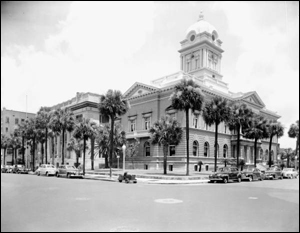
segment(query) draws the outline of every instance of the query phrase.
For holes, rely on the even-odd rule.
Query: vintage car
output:
[[[131,183],[129,182],[136,183],[137,183],[136,177],[135,175],[131,175],[126,172],[125,171],[124,175],[119,175],[118,180],[120,182],[122,182],[124,179],[125,183]]]
[[[9,165],[4,165],[6,166],[2,166],[1,169],[1,173],[12,173],[13,169],[13,166]]]
[[[46,164],[42,164],[42,166],[41,164],[37,170],[36,169],[36,173],[38,176],[43,175],[49,176],[51,175],[55,176],[57,171],[57,169],[52,165]]]
[[[296,168],[284,168],[282,171],[283,178],[291,178],[289,179],[297,178],[298,176],[298,172],[294,169]]]
[[[283,179],[283,175],[281,170],[280,168],[276,166],[274,166],[267,168],[267,170],[265,172],[265,179]]]
[[[81,169],[78,169],[73,166],[69,165],[62,165],[58,167],[56,174],[57,177],[64,176],[68,178],[75,177],[79,178],[83,178],[84,177],[83,172]]]
[[[12,173],[23,174],[28,174],[29,170],[23,165],[15,165],[12,170]]]
[[[254,180],[257,180],[262,181],[264,179],[264,175],[259,169],[254,167],[255,166],[244,166],[242,173],[241,171],[241,176],[242,180],[248,180],[250,182]]]
[[[226,183],[229,181],[236,181],[241,182],[241,174],[237,168],[233,167],[223,167],[216,170],[218,171],[213,173],[215,174],[210,175],[209,178],[210,182],[216,182],[220,181]]]

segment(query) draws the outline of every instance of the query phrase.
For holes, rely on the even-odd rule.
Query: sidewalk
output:
[[[137,181],[150,184],[193,184],[206,183],[209,181],[208,177],[211,172],[202,172],[190,171],[190,175],[186,176],[186,171],[179,172],[175,172],[169,171],[167,175],[163,175],[163,171],[159,170],[142,170],[134,169],[135,170],[128,169],[124,170],[131,175],[136,175]],[[86,179],[102,180],[105,181],[118,182],[118,176],[124,173],[122,169],[112,169],[112,177],[110,178],[110,169],[96,169],[94,170],[86,170],[85,180]]]

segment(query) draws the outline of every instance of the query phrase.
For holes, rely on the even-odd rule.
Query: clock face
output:
[[[190,37],[190,41],[194,41],[195,37],[195,35],[191,35]]]

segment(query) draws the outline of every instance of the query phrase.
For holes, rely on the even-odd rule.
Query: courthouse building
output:
[[[266,108],[264,103],[255,90],[245,93],[234,93],[230,91],[228,85],[223,79],[221,68],[223,53],[221,37],[215,27],[205,21],[201,13],[197,22],[193,24],[187,29],[185,37],[180,43],[181,47],[179,51],[180,57],[180,71],[152,81],[150,85],[136,82],[124,93],[124,97],[129,101],[131,107],[127,113],[118,119],[127,135],[127,139],[132,142],[136,137],[140,142],[137,155],[126,157],[126,168],[153,169],[163,169],[163,151],[156,145],[151,145],[148,141],[150,137],[149,130],[152,124],[163,116],[169,115],[177,119],[185,130],[185,113],[171,108],[170,96],[174,90],[174,86],[184,78],[191,78],[200,86],[204,93],[206,102],[215,96],[220,96],[233,103],[244,103],[256,113],[262,115],[268,119],[278,120],[280,116]],[[200,112],[189,113],[190,124],[190,170],[195,169],[199,161],[203,162],[205,170],[213,170],[214,160],[214,133],[215,127],[206,125]],[[100,95],[91,93],[77,93],[75,98],[54,106],[51,108],[69,108],[74,112],[76,119],[89,118],[100,124],[107,123],[108,119],[104,119],[99,115],[98,105],[100,101]],[[236,158],[237,132],[231,132],[223,122],[219,127],[218,146],[218,166],[222,163],[221,158]],[[178,171],[186,169],[186,141],[184,132],[181,143],[177,146],[171,144],[168,154],[168,170]],[[241,137],[241,157],[249,164],[254,163],[254,141]],[[258,162],[265,163],[268,159],[269,140],[259,140],[258,145]],[[55,148],[53,152],[48,146],[48,155],[55,157],[54,163],[58,166],[61,162],[61,137],[54,138]],[[272,148],[272,160],[276,163],[278,151],[278,139],[273,137]],[[65,151],[66,163],[75,164],[75,152]],[[104,167],[104,161],[98,155],[95,159],[95,167]],[[90,152],[87,152],[86,168],[90,168]],[[71,136],[71,132],[66,134],[65,148]],[[48,145],[52,143],[50,138]]]
[[[152,81],[151,85],[147,85],[142,83],[135,83],[124,93],[124,97],[130,101],[131,107],[126,115],[121,117],[121,122],[127,134],[128,139],[138,138],[140,142],[139,152],[137,156],[126,159],[130,161],[127,165],[128,167],[146,169],[162,169],[163,165],[163,156],[162,149],[155,145],[151,145],[148,141],[150,135],[148,131],[151,125],[165,115],[170,115],[176,118],[180,122],[182,127],[185,128],[185,113],[171,108],[170,96],[174,90],[174,86],[180,82],[183,78],[191,78],[200,86],[204,93],[206,102],[215,96],[220,96],[226,99],[230,102],[235,102],[244,103],[256,113],[262,115],[268,119],[280,119],[279,115],[267,109],[264,103],[255,90],[245,93],[234,93],[230,91],[228,85],[223,79],[221,71],[221,65],[223,53],[221,37],[215,27],[206,21],[201,13],[197,22],[193,24],[187,29],[185,37],[180,43],[181,47],[179,51],[180,57],[180,71],[175,73]],[[189,143],[190,153],[190,169],[196,168],[197,164],[200,160],[203,162],[205,170],[212,170],[214,162],[214,133],[215,127],[206,125],[199,111],[195,113],[189,112],[190,138]],[[231,132],[223,122],[220,126],[218,140],[218,158],[225,158],[236,157],[236,149],[237,139],[236,132]],[[186,139],[184,133],[181,143],[177,146],[170,146],[168,157],[168,169],[173,171],[186,169]],[[254,163],[254,141],[241,137],[240,155],[247,163]],[[269,140],[261,140],[258,144],[258,161],[264,163],[268,160],[268,156]],[[275,163],[277,159],[278,141],[276,137],[272,143],[272,159]],[[222,159],[218,159],[218,164],[221,164]]]

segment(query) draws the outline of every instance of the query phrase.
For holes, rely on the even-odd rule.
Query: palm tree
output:
[[[49,125],[52,130],[59,135],[62,135],[62,164],[64,164],[64,155],[65,137],[65,133],[67,132],[71,133],[73,131],[75,123],[74,115],[72,111],[68,109],[64,108],[66,109],[58,109],[54,111],[52,115],[50,120]]]
[[[21,122],[21,124],[19,124],[17,129],[15,129],[15,133],[22,138],[22,162],[25,166],[25,139],[27,127],[27,123],[25,122]]]
[[[76,167],[80,166],[79,165],[79,158],[84,148],[83,142],[79,137],[79,139],[72,137],[68,143],[67,146],[67,150],[70,151],[74,151],[76,156]]]
[[[244,130],[244,137],[250,139],[254,139],[254,165],[256,168],[257,149],[257,144],[258,140],[266,138],[268,138],[267,124],[267,120],[263,117],[256,114],[254,114],[254,115],[250,120],[248,125]]]
[[[84,119],[83,117],[82,121],[77,122],[74,129],[73,133],[73,137],[77,139],[78,140],[83,140],[83,175],[85,175],[85,157],[86,145],[86,141],[91,138],[96,136],[96,123],[91,121],[90,119]]]
[[[9,146],[10,142],[10,138],[3,134],[1,134],[1,149],[5,150],[4,151],[3,156],[3,165],[5,165],[6,151]]]
[[[277,139],[284,135],[284,128],[281,123],[276,121],[277,120],[271,120],[268,122],[267,131],[268,129],[269,139],[269,167],[271,167],[271,157],[272,153],[271,149],[273,137],[276,136],[277,136]]]
[[[222,158],[221,160],[223,164],[224,162],[225,167],[227,167],[227,165],[234,165],[232,164],[236,163],[234,158]]]
[[[11,134],[10,138],[11,138],[9,146],[12,150],[13,154],[12,155],[12,165],[18,164],[17,163],[17,149],[21,148],[22,142],[21,138],[19,137],[17,133],[13,132],[15,133]]]
[[[288,132],[288,136],[291,138],[296,138],[296,145],[295,156],[296,154],[297,158],[299,158],[298,154],[299,142],[299,119],[298,121],[297,119],[296,124],[292,124],[290,127],[289,131]],[[297,161],[296,159],[295,164],[295,169],[296,167]]]
[[[45,139],[44,144],[45,142],[45,159],[46,165],[48,161],[47,160],[48,156],[47,151],[48,153],[48,140],[49,132],[48,134],[49,129],[49,125],[51,118],[51,108],[49,107],[41,107],[38,113],[37,114],[37,119],[39,126],[40,130],[44,131]],[[42,150],[43,152],[43,149]]]
[[[120,91],[118,91],[108,90],[107,94],[105,95],[101,95],[100,99],[99,110],[102,115],[110,118],[111,124],[111,126],[110,141],[113,142],[114,134],[113,136],[114,128],[114,123],[117,118],[123,115],[128,111],[129,107],[129,103],[127,100],[123,99],[123,97]],[[110,177],[112,177],[112,163],[113,147],[113,143],[110,143]]]
[[[30,119],[26,121],[27,127],[27,129],[25,133],[25,137],[27,140],[27,144],[30,145],[31,149],[32,157],[32,171],[35,171],[35,155],[36,143],[38,131],[36,122],[36,118],[30,118]]]
[[[214,124],[215,126],[215,148],[214,152],[215,162],[215,167],[214,169],[216,173],[217,162],[218,144],[218,128],[219,124],[223,122],[227,123],[229,120],[231,115],[230,108],[226,100],[223,98],[216,96],[218,97],[214,97],[211,101],[206,103],[204,108],[203,111],[203,118],[206,124],[210,126]]]
[[[164,117],[160,117],[162,118],[158,121],[156,121],[150,129],[149,131],[151,135],[150,141],[153,145],[158,144],[158,146],[163,146],[164,164],[163,166],[164,170],[164,174],[167,174],[167,161],[168,149],[170,145],[174,145],[175,146],[179,144],[182,138],[183,131],[182,128],[177,120],[172,118],[168,116]]]
[[[293,152],[292,148],[287,148],[286,150],[285,148],[281,154],[281,158],[282,160],[287,159],[287,166],[289,169],[290,165],[290,162],[294,154],[294,150]]]
[[[246,104],[235,104],[231,106],[231,116],[228,123],[229,129],[237,131],[237,167],[238,169],[240,165],[239,161],[240,149],[240,141],[241,131],[244,126],[246,126],[250,119],[252,118],[253,114],[252,110],[248,108]]]
[[[110,151],[110,142],[109,135],[111,131],[110,126],[111,125],[106,124],[106,125],[98,127],[97,129],[97,133],[95,139],[95,143],[96,155],[101,154],[103,154],[105,158],[105,168],[108,168],[108,155]],[[126,134],[123,130],[122,132],[122,128],[121,124],[116,124],[115,127],[113,135],[114,135],[113,143],[115,147],[113,154],[117,155],[122,149],[122,145],[126,144]]]
[[[37,130],[37,135],[36,139],[39,144],[40,142],[41,148],[41,156],[42,164],[44,164],[44,146],[46,139],[45,133],[43,129],[39,128],[39,125],[37,124],[38,129]],[[46,159],[46,164],[47,162],[47,157]]]
[[[171,107],[178,110],[185,111],[186,119],[186,142],[187,164],[187,168],[186,175],[189,175],[189,110],[191,109],[193,113],[196,111],[201,111],[204,100],[204,95],[201,90],[199,86],[191,79],[183,79],[179,84],[175,86],[175,89],[170,98],[172,102]]]

